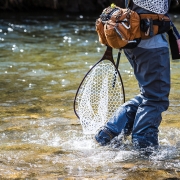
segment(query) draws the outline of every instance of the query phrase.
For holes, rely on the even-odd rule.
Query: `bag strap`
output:
[[[167,14],[165,14],[169,17],[171,25],[171,26],[176,38],[176,39],[180,39],[180,35],[176,27],[170,18],[171,17]]]
[[[169,43],[171,51],[172,59],[180,59],[180,35],[176,27],[172,21],[170,21],[171,25],[172,28],[167,32],[169,36]],[[168,14],[166,14],[169,18],[170,18]]]
[[[171,3],[171,0],[168,0],[168,11],[169,11]]]
[[[125,0],[125,7],[128,8],[130,6],[131,0]]]

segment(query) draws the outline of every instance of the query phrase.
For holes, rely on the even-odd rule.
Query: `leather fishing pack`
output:
[[[96,21],[96,30],[98,34],[100,43],[106,45],[107,45],[113,48],[120,49],[126,48],[127,49],[135,48],[139,43],[142,39],[147,39],[157,34],[163,33],[169,31],[171,26],[170,20],[169,17],[162,14],[138,14],[134,11],[129,9],[124,9],[117,6],[113,4],[114,5],[108,6],[110,7],[105,8],[100,16]]]
[[[120,48],[132,48],[137,46],[141,40],[140,27],[139,25],[140,19],[139,15],[135,12],[129,9],[125,9],[115,6],[110,6],[103,10],[103,11],[99,18],[96,21],[96,30],[98,34],[100,43],[103,44],[107,45],[113,48],[119,49]]]

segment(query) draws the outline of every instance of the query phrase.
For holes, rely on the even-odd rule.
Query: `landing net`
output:
[[[91,72],[87,75],[84,81],[79,90],[78,95],[76,101],[77,107],[76,111],[78,115],[83,129],[83,133],[86,134],[95,134],[99,128],[103,126],[110,117],[112,117],[115,112],[124,101],[123,102],[123,97],[122,86],[118,73],[115,73],[115,66],[110,61],[104,60],[101,62],[93,68]],[[113,88],[113,86],[114,81],[115,82],[115,86]]]
[[[133,0],[134,3],[140,7],[141,7],[152,12],[159,14],[166,14],[169,8],[168,5],[168,0]]]

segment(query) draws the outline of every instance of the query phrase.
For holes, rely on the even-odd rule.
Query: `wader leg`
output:
[[[134,70],[134,73],[139,83],[140,88],[142,97],[142,101],[137,110],[134,121],[132,133],[132,140],[135,147],[140,148],[145,148],[149,146],[153,146],[154,147],[158,146],[158,128],[162,119],[161,114],[163,111],[167,110],[168,106],[169,106],[169,102],[168,98],[170,89],[170,67],[169,52],[168,48],[162,48],[150,49],[136,48],[135,50],[131,50],[131,52],[126,51],[126,54],[132,65]]]
[[[112,139],[116,136],[118,136],[122,131],[126,137],[128,135],[131,133],[133,126],[134,121],[138,107],[141,103],[142,102],[142,98],[141,95],[136,96],[136,97],[122,105],[117,111],[114,116],[110,119],[103,129],[98,132],[95,136],[96,141],[101,145],[103,146],[109,144]]]
[[[122,131],[123,130],[125,134],[125,135],[129,135],[131,132],[133,127],[134,121],[138,107],[142,102],[142,98],[141,95],[139,95],[122,105],[111,119],[107,122],[106,127],[116,134],[120,134]]]

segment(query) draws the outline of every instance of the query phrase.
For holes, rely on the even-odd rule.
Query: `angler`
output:
[[[168,41],[167,41],[165,32],[168,32],[170,40],[170,46],[177,51],[171,54],[174,59],[180,58],[178,44],[180,48],[180,38],[175,27],[170,20],[167,14],[171,2],[167,0],[132,0],[127,2],[126,3],[126,7],[139,15],[140,20],[140,24],[136,34],[132,39],[126,39],[125,32],[118,29],[119,33],[116,33],[117,29],[110,31],[114,24],[117,27],[125,27],[127,33],[129,28],[127,21],[121,21],[121,24],[116,25],[117,21],[114,23],[111,16],[106,19],[102,20],[103,28],[109,32],[99,32],[97,27],[98,34],[100,37],[100,41],[104,40],[103,43],[114,48],[122,48],[134,71],[134,74],[138,82],[140,92],[132,99],[122,105],[115,114],[95,136],[96,141],[102,146],[109,144],[112,139],[122,133],[126,136],[132,134],[132,142],[135,149],[142,149],[148,152],[158,148],[158,131],[162,118],[162,113],[168,109],[169,104],[170,82],[170,58]],[[108,33],[110,34],[111,31],[116,34],[116,42],[113,38],[113,43],[108,37]],[[167,25],[165,29],[161,31],[155,30],[155,26],[161,28],[166,21]],[[156,16],[165,18],[164,19],[160,18],[160,21],[152,18]],[[120,39],[124,43],[122,47],[119,47],[120,43]],[[105,22],[110,19],[111,21],[110,25]],[[116,14],[115,10],[111,15]],[[97,25],[100,24],[99,19]]]

